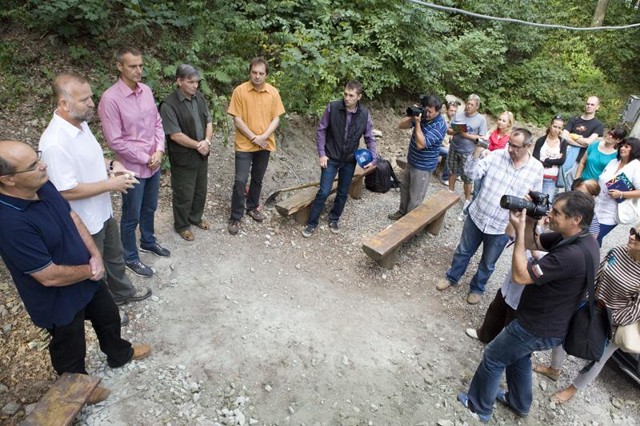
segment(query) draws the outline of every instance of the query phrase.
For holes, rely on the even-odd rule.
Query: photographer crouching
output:
[[[410,141],[407,157],[407,164],[401,184],[401,197],[399,209],[394,213],[388,215],[388,219],[395,220],[399,219],[422,203],[427,192],[432,172],[436,169],[439,160],[440,148],[447,131],[447,125],[440,113],[442,102],[437,96],[429,95],[423,95],[420,99],[420,106],[416,105],[407,108],[407,116],[400,120],[399,129],[405,129],[414,128]]]
[[[536,218],[544,209],[541,203],[529,202],[512,198],[508,200],[503,197],[500,204],[511,209],[509,220],[516,233],[512,262],[512,278],[514,282],[526,286],[521,297],[515,319],[487,346],[467,393],[460,393],[457,399],[483,422],[488,422],[491,417],[495,399],[506,405],[519,416],[527,416],[532,402],[532,383],[531,354],[535,351],[547,350],[562,344],[572,316],[583,299],[586,288],[588,255],[594,272],[599,262],[599,250],[597,241],[587,232],[593,217],[594,202],[591,196],[576,191],[558,194],[548,215],[551,232],[538,235],[536,231]],[[549,251],[545,257],[528,262],[524,249]],[[499,388],[502,374],[505,369],[508,389],[504,391]]]

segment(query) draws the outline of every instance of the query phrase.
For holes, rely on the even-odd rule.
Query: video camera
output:
[[[500,205],[503,209],[507,209],[511,211],[521,211],[522,209],[526,209],[526,215],[534,219],[538,220],[547,215],[549,211],[550,207],[548,199],[549,198],[548,194],[531,190],[529,193],[530,200],[509,195],[502,196],[500,200]]]
[[[406,110],[406,115],[409,117],[416,117],[422,114],[424,114],[425,107],[423,106],[426,104],[428,95],[420,95],[420,105],[416,104],[408,107]]]

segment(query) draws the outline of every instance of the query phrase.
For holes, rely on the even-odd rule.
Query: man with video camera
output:
[[[541,191],[544,166],[530,154],[529,148],[532,143],[532,135],[528,130],[519,128],[512,131],[506,149],[493,151],[480,160],[480,154],[484,149],[478,144],[466,164],[465,172],[472,180],[483,179],[483,184],[477,196],[468,207],[468,214],[465,220],[460,242],[454,254],[451,266],[445,277],[438,281],[436,288],[441,291],[456,285],[465,272],[471,259],[482,243],[483,247],[482,256],[477,270],[470,283],[470,291],[467,298],[468,304],[477,304],[485,290],[485,286],[494,270],[496,262],[509,240],[504,231],[509,219],[508,212],[500,207],[500,200],[505,194],[523,198],[530,190]]]
[[[599,250],[597,242],[590,236],[588,229],[593,217],[594,201],[592,196],[576,191],[558,194],[548,215],[551,231],[540,235],[535,234],[536,220],[531,217],[532,209],[515,210],[518,203],[512,203],[509,219],[516,233],[512,262],[512,278],[515,283],[525,285],[515,318],[485,349],[482,360],[477,369],[467,393],[460,393],[457,399],[483,422],[488,422],[491,417],[495,399],[504,404],[521,417],[528,415],[532,400],[532,384],[531,353],[556,347],[562,343],[568,330],[571,319],[585,293],[588,267],[590,262],[594,274],[599,262]],[[547,255],[539,259],[528,262],[524,249],[549,251]],[[504,391],[499,388],[502,374],[505,369],[508,389]]]
[[[420,101],[420,105],[412,106],[407,109],[407,115],[400,120],[399,129],[405,129],[414,128],[410,141],[407,157],[407,164],[401,184],[401,197],[399,209],[394,213],[388,215],[388,219],[395,220],[399,219],[422,203],[426,194],[430,181],[430,177],[438,163],[441,145],[447,131],[447,125],[440,112],[442,101],[435,95],[422,95]]]

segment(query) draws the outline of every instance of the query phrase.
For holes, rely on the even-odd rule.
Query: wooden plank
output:
[[[89,397],[98,385],[101,379],[97,377],[81,374],[65,373],[59,377],[53,385],[38,402],[31,413],[21,424],[26,426],[47,425],[71,425]]]
[[[367,169],[363,169],[357,166],[350,186],[349,193],[350,197],[354,199],[361,199],[364,186],[364,180],[365,176],[374,172],[376,168],[376,166],[371,167]]]
[[[368,256],[377,261],[383,266],[382,263],[389,265],[389,261],[384,259],[388,256],[394,257],[401,244],[419,232],[430,224],[434,224],[429,231],[437,234],[442,224],[446,211],[452,206],[457,203],[459,199],[458,195],[447,190],[443,190],[431,196],[415,209],[376,235],[372,236],[364,242],[362,246],[363,250]]]

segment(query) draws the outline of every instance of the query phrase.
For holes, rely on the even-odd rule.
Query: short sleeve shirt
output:
[[[178,89],[178,95],[181,104],[190,114],[194,121],[194,126],[197,133],[196,140],[200,141],[204,139],[206,135],[204,134],[203,129],[205,127],[201,121],[201,116],[195,96],[188,98]],[[163,102],[160,109],[160,113],[165,134],[168,136],[175,133],[184,133],[184,129],[181,128],[175,110]],[[206,118],[206,124],[211,123],[212,121],[210,113],[208,109],[205,109],[204,114]]]
[[[80,310],[84,308],[93,297],[99,284],[90,280],[85,280],[67,286],[55,287],[46,287],[30,275],[43,269],[51,264],[76,266],[89,264],[90,255],[70,215],[70,206],[57,191],[51,182],[47,182],[38,191],[38,200],[24,200],[0,194],[0,242],[0,254],[11,274],[26,309],[35,325],[44,328],[52,328],[69,324]]]
[[[463,123],[467,125],[467,133],[473,135],[484,135],[488,132],[486,119],[482,114],[477,113],[472,116],[467,116],[464,111],[462,111],[457,113],[451,123]],[[464,154],[471,154],[475,148],[475,144],[474,140],[467,139],[458,134],[454,134],[451,140],[451,146],[456,152]]]
[[[560,234],[555,232],[540,234],[540,241],[543,248],[549,252],[547,255],[528,264],[528,271],[533,283],[526,286],[521,297],[517,312],[517,316],[522,326],[535,335],[542,337],[565,337],[572,316],[584,296],[586,288],[586,261],[584,253],[580,246],[584,246],[592,259],[594,274],[599,261],[599,250],[597,241],[586,231],[564,240]]]
[[[258,135],[264,133],[272,121],[277,117],[285,113],[285,110],[280,97],[278,90],[270,84],[265,83],[263,89],[258,92],[249,80],[234,89],[227,112],[232,116],[241,118],[251,131]],[[253,143],[243,134],[236,129],[235,142],[235,147],[236,151],[250,152],[262,149]],[[270,151],[276,150],[275,132],[270,135],[266,149]]]

